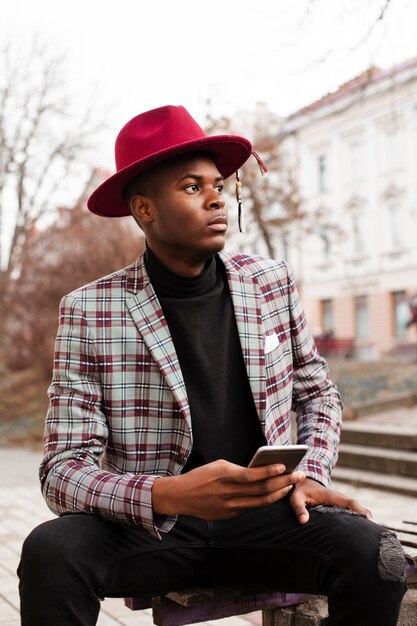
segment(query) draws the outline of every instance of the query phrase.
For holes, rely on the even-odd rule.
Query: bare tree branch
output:
[[[10,275],[19,260],[20,250],[33,221],[61,202],[56,195],[60,185],[79,166],[80,158],[89,148],[89,139],[99,131],[100,125],[92,125],[90,111],[80,120],[75,119],[70,107],[70,100],[62,80],[63,68],[63,56],[51,55],[45,47],[35,41],[25,51],[8,41],[0,52],[0,263],[5,264],[3,272]],[[7,257],[1,249],[5,237],[1,231],[6,219],[11,232],[9,253]]]

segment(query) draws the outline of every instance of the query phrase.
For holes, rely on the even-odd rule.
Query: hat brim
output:
[[[249,140],[239,136],[229,135],[215,135],[183,143],[162,151],[149,155],[145,158],[137,161],[113,175],[103,183],[92,193],[87,202],[89,210],[98,215],[106,217],[119,217],[131,215],[122,194],[124,187],[138,174],[155,165],[174,156],[205,149],[211,152],[217,168],[222,176],[226,179],[244,164],[252,152],[252,146]]]

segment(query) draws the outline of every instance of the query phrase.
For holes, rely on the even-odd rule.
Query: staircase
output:
[[[409,427],[402,425],[398,427],[375,424],[367,424],[363,422],[345,422],[342,432],[338,463],[332,474],[335,480],[403,494],[417,497],[417,428],[413,426]]]

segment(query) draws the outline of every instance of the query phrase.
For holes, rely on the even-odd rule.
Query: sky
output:
[[[96,159],[99,166],[112,167],[114,136],[129,119],[142,111],[167,104],[183,104],[202,125],[207,113],[232,116],[237,110],[253,110],[258,102],[265,102],[276,115],[286,115],[311,102],[373,65],[389,67],[417,55],[417,2],[413,0],[260,0],[213,0],[204,2],[196,0],[73,0],[64,3],[54,0],[0,0],[0,36],[24,42],[36,37],[47,44],[52,52],[66,56],[64,79],[72,96],[74,110],[91,105],[97,118],[105,121],[108,128]],[[385,6],[383,19],[377,20]]]

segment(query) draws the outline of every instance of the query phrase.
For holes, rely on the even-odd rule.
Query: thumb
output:
[[[306,499],[302,491],[295,489],[290,499],[290,503],[298,520],[302,524],[306,524],[309,519],[309,515],[308,511],[306,507]]]

